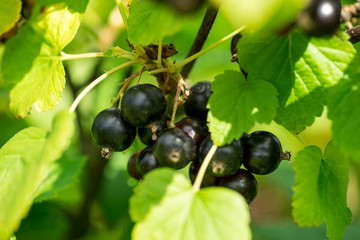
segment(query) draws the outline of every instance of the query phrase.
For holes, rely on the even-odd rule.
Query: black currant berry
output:
[[[226,177],[220,179],[218,185],[224,187],[229,188],[236,191],[242,195],[244,197],[248,204],[250,204],[256,196],[257,194],[258,184],[256,179],[252,173],[244,169],[239,169],[236,173],[230,176]]]
[[[240,140],[234,140],[232,143],[218,148],[215,153],[210,162],[207,170],[210,174],[217,177],[221,177],[228,176],[233,174],[240,168],[242,161],[242,157],[243,151],[242,146]],[[209,134],[201,144],[200,149],[200,162],[202,163],[210,149],[214,145]]]
[[[341,0],[312,0],[308,6],[308,7],[303,10],[299,15],[297,19],[297,23],[300,28],[306,33],[311,36],[318,37],[326,36],[334,34],[337,29],[339,28],[341,11]]]
[[[217,186],[217,185],[219,178],[216,177],[206,172],[204,176],[201,184],[201,188],[212,186]],[[201,163],[197,161],[193,161],[195,162],[192,162],[189,168],[189,176],[192,183],[193,184],[199,171],[201,164]]]
[[[139,136],[141,141],[148,146],[153,144],[157,139],[162,132],[163,132],[168,128],[167,123],[169,120],[170,122],[170,118],[166,116],[167,117],[164,117],[158,121],[147,126],[142,128],[138,128],[138,134]]]
[[[188,117],[182,119],[176,123],[175,127],[180,129],[187,133],[194,141],[196,149],[196,151],[198,151],[200,147],[200,145],[204,139],[209,133],[208,127],[207,127],[206,123],[200,121],[194,118]]]
[[[105,148],[108,148],[114,151],[121,151],[126,149],[132,144],[134,139],[136,135],[136,128],[130,124],[123,118],[121,110],[116,108],[110,108],[104,110],[97,115],[94,120],[92,126],[92,135],[95,142],[99,145]]]
[[[187,115],[191,117],[195,117],[202,121],[206,122],[207,118],[208,111],[210,111],[206,108],[208,101],[208,100],[211,94],[211,83],[207,81],[200,81],[202,82],[198,82],[191,87],[189,95],[185,103],[184,104],[184,110]]]
[[[140,180],[141,178],[138,173],[136,169],[136,160],[140,152],[141,151],[138,151],[134,153],[130,158],[128,162],[127,170],[128,170],[129,175],[135,179]]]
[[[180,169],[185,167],[194,158],[195,152],[195,146],[194,142],[188,134],[181,130],[177,128],[173,128],[167,130],[160,135],[158,139],[153,146],[153,150],[155,157],[162,167],[164,166],[176,169]]]
[[[244,148],[243,163],[246,169],[255,174],[263,175],[268,174],[272,172],[277,169],[281,161],[280,156],[282,149],[280,142],[276,136],[269,132],[265,131],[259,131],[251,133],[244,142]]]
[[[152,148],[151,147],[147,147],[141,151],[136,160],[136,168],[137,172],[142,179],[146,173],[156,168],[159,168],[160,166],[157,160],[155,159]]]
[[[143,127],[147,125],[156,121],[160,120],[162,116],[165,112],[167,103],[165,97],[162,93],[160,89],[153,85],[149,84],[141,84],[139,85],[135,85],[128,89],[123,96],[121,104],[121,108],[126,119],[132,124],[137,127]]]

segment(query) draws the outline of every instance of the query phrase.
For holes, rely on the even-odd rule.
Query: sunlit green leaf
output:
[[[293,201],[293,216],[296,223],[302,226],[318,226],[325,222],[327,227],[327,235],[330,240],[342,239],[345,230],[345,226],[351,224],[351,213],[347,206],[346,197],[348,181],[348,160],[334,143],[330,142],[325,151],[324,156],[318,147],[314,146],[309,146],[298,153],[294,160],[294,168],[296,172]]]
[[[278,105],[277,95],[277,91],[274,86],[270,83],[259,79],[255,80],[250,77],[247,80],[242,73],[234,71],[225,71],[225,73],[217,76],[211,86],[212,94],[209,100],[209,105],[210,111],[208,115],[209,127],[212,134],[212,139],[217,146],[231,143],[235,139],[239,139],[244,132],[248,132],[254,125],[256,121],[260,123],[270,123],[275,116]]]
[[[137,0],[133,0],[130,7],[130,14],[128,22],[128,30],[129,40],[132,44],[137,45],[147,45],[152,43],[156,43],[161,40],[165,37],[173,34],[180,30],[183,25],[184,18],[176,14],[165,4],[161,4],[157,1]]]
[[[48,168],[48,173],[46,178],[42,183],[39,189],[38,195],[35,199],[36,202],[40,202],[46,200],[57,197],[58,192],[62,190],[75,182],[79,176],[80,172],[83,167],[86,159],[74,150],[72,151],[66,151],[61,159],[52,163]]]
[[[316,117],[322,114],[325,101],[325,90],[334,85],[343,77],[345,70],[354,57],[355,50],[352,45],[347,40],[347,36],[340,33],[336,36],[329,38],[311,38],[297,31],[295,31],[290,34],[282,37],[276,36],[263,36],[259,37],[258,35],[246,36],[239,41],[238,48],[239,49],[238,56],[240,64],[249,75],[256,79],[269,81],[276,87],[279,93],[279,102],[280,106],[275,120],[290,130],[296,132],[300,132],[313,123]]]
[[[221,188],[207,188],[194,193],[190,182],[183,175],[168,169],[160,169],[151,172],[147,175],[142,183],[136,188],[135,193],[131,199],[130,203],[131,205],[130,212],[133,219],[136,223],[133,233],[133,240],[147,239],[152,240],[172,239],[180,240],[185,239],[189,240],[204,239],[210,240],[221,239],[239,239],[244,240],[251,239],[251,234],[249,226],[250,219],[248,206],[242,196],[232,190]]]
[[[0,0],[0,35],[6,32],[11,29],[14,25],[20,18],[21,15],[20,15],[22,3],[20,0],[11,0],[13,1],[5,0]]]
[[[352,63],[347,70],[344,77],[341,82],[330,89],[327,99],[328,112],[328,116],[332,121],[332,129],[334,140],[341,145],[343,149],[350,153],[352,157],[360,162],[360,143],[357,139],[358,134],[360,134],[360,92],[360,67],[359,69],[360,54],[357,54]]]
[[[74,130],[73,115],[66,111],[58,113],[54,120],[52,130],[50,134],[44,130],[37,128],[28,128],[21,131],[8,141],[0,150],[0,184],[2,187],[0,193],[0,239],[8,239],[10,236],[18,227],[22,218],[26,215],[34,199],[38,193],[40,185],[46,177],[48,169],[52,162],[60,158],[63,152],[69,145]]]
[[[38,6],[47,6],[43,12],[30,19],[25,26],[21,28],[17,35],[12,38],[7,42],[4,54],[1,68],[3,72],[3,77],[8,85],[13,87],[10,93],[10,108],[14,115],[21,117],[26,116],[33,105],[39,111],[46,111],[54,108],[56,104],[60,101],[65,84],[64,70],[61,61],[61,51],[74,37],[79,26],[81,17],[89,0],[72,1],[68,0],[56,1],[47,1],[43,0],[38,2]]]

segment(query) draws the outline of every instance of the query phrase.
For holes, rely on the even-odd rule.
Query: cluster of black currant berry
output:
[[[201,81],[192,86],[183,106],[187,116],[176,123],[174,127],[169,127],[169,118],[165,115],[167,104],[166,99],[159,88],[150,84],[138,84],[128,89],[122,98],[121,109],[113,108],[106,109],[97,115],[92,126],[92,132],[95,142],[103,148],[103,155],[107,158],[112,151],[121,151],[127,149],[133,142],[136,136],[136,129],[140,139],[147,147],[141,151],[134,153],[128,161],[128,173],[136,179],[141,180],[145,174],[156,168],[163,167],[169,167],[175,169],[185,168],[190,162],[189,173],[190,180],[194,183],[201,165],[213,144],[206,122],[208,110],[206,106],[211,93],[211,82]],[[257,131],[249,135],[244,134],[242,138],[234,141],[230,144],[218,148],[210,162],[200,187],[217,186],[223,186],[234,190],[243,195],[249,204],[257,194],[257,182],[252,173],[264,175],[272,172],[280,165],[282,150],[280,142],[273,134],[263,131]],[[239,168],[243,164],[247,170]]]

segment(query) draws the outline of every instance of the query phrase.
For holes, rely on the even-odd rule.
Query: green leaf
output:
[[[229,19],[232,24],[236,27],[246,25],[248,29],[267,31],[279,31],[285,28],[294,22],[299,11],[307,4],[308,0],[273,0],[271,1],[265,0],[210,0],[217,4],[221,4],[221,9]]]
[[[184,19],[183,17],[176,14],[165,4],[161,4],[155,1],[141,0],[133,0],[130,7],[130,15],[128,21],[128,34],[129,40],[132,44],[137,45],[147,45],[152,43],[156,43],[160,40],[167,36],[170,36],[178,31],[182,28]]]
[[[87,4],[88,0],[73,1],[68,0],[56,1],[38,1],[37,7],[47,4],[45,11],[30,19],[25,26],[20,29],[17,35],[12,38],[7,42],[4,54],[1,68],[3,72],[3,76],[7,84],[13,87],[10,93],[10,108],[14,115],[21,117],[25,117],[29,112],[33,105],[39,111],[46,111],[54,108],[56,104],[60,101],[65,84],[64,70],[61,61],[61,51],[74,37],[79,26],[82,14]]]
[[[344,71],[353,59],[355,51],[351,43],[346,40],[347,36],[341,33],[330,38],[311,38],[299,32],[295,31],[290,34],[282,37],[276,36],[262,36],[254,35],[246,36],[239,41],[238,48],[239,49],[238,56],[240,64],[247,73],[255,79],[261,79],[271,82],[277,88],[279,95],[279,101],[280,105],[275,120],[290,130],[297,133],[302,131],[313,123],[316,117],[322,115],[325,97],[325,90],[339,82],[343,75]]]
[[[0,0],[0,35],[6,32],[11,29],[14,25],[20,18],[21,6],[22,4],[20,0],[14,0],[10,1],[6,0]]]
[[[296,173],[294,189],[295,193],[293,196],[293,209],[292,213],[295,222],[301,226],[317,226],[325,222],[327,226],[327,235],[330,240],[342,239],[345,230],[345,226],[351,224],[351,211],[347,208],[346,197],[348,178],[348,160],[334,143],[330,142],[326,148],[324,155],[322,155],[321,150],[315,146],[309,146],[298,153],[294,160],[294,169]]]
[[[74,150],[72,151],[66,151],[61,159],[52,163],[49,167],[47,175],[40,187],[38,196],[36,197],[34,201],[39,202],[53,198],[57,197],[58,193],[75,182],[81,171],[84,165],[85,161],[85,157],[82,156]]]
[[[232,190],[221,188],[206,188],[195,193],[189,181],[183,175],[168,169],[159,169],[149,173],[142,182],[135,190],[135,193],[130,201],[130,213],[132,218],[136,223],[132,235],[134,240],[146,239],[150,240],[155,239],[157,240],[166,239],[184,239],[190,240],[201,239],[213,240],[218,239],[251,239],[251,234],[249,226],[250,219],[248,206],[242,196]]]
[[[359,68],[360,54],[358,53],[345,73],[345,75],[341,82],[330,89],[327,99],[328,112],[328,116],[332,121],[332,131],[334,140],[347,152],[351,154],[353,158],[360,162],[360,143],[357,137],[360,133],[360,124],[359,120],[360,116],[360,70]]]
[[[212,84],[211,89],[213,93],[210,97],[209,102],[210,110],[208,115],[209,127],[212,134],[212,139],[217,146],[220,146],[231,143],[235,139],[239,139],[244,132],[248,132],[254,125],[256,121],[260,123],[270,123],[276,115],[276,108],[278,107],[277,92],[274,86],[270,83],[259,79],[255,80],[250,75],[247,81],[242,73],[234,71],[225,71],[225,73],[217,76]]]
[[[0,150],[0,183],[1,187],[0,196],[0,239],[8,239],[10,236],[18,227],[22,218],[27,214],[34,199],[38,193],[40,185],[46,177],[48,169],[52,162],[60,158],[63,152],[69,145],[74,130],[73,115],[65,111],[57,114],[54,120],[52,130],[49,135],[45,130],[31,127],[23,130],[18,133],[5,144]]]

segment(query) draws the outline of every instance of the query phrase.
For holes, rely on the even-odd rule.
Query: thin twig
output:
[[[172,114],[170,125],[170,128],[174,128],[175,126],[175,120],[178,104],[181,90],[184,83],[182,76],[179,73],[179,77],[177,87],[175,98],[174,105],[173,109]]]
[[[359,25],[355,27],[346,31],[346,32],[350,37],[349,41],[354,44],[360,41],[360,25]]]
[[[145,65],[140,71],[140,73],[138,77],[137,83],[135,84],[139,84],[140,82],[140,80],[144,71],[146,70],[146,69]]]
[[[178,69],[182,67],[191,62],[200,56],[210,51],[218,46],[227,40],[231,38],[237,34],[241,32],[245,29],[245,26],[243,26],[228,35],[217,42],[213,44],[205,49],[195,54],[176,64],[176,69]]]
[[[157,66],[158,68],[162,68],[162,42],[160,39],[158,47],[158,54],[157,58],[158,56]]]
[[[195,54],[201,50],[206,40],[215,21],[219,8],[215,8],[211,6],[211,7],[207,8],[206,12],[201,25],[198,31],[197,35],[189,52],[187,56],[188,57],[189,57]],[[182,69],[181,74],[184,78],[187,78],[193,67],[195,63],[196,59],[195,59],[187,65]]]
[[[120,99],[123,95],[123,93],[130,82],[134,79],[141,74],[141,70],[138,71],[127,78],[122,82],[118,85],[121,86],[122,86],[117,95],[112,101],[111,107],[115,107],[117,101],[118,102],[119,100],[119,105],[118,103],[119,107],[121,103]],[[125,85],[125,89],[124,87]]]

